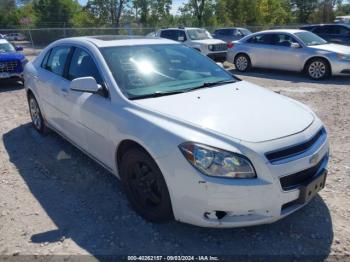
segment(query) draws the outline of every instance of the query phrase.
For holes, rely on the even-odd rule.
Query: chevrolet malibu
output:
[[[269,30],[253,34],[235,42],[233,47],[228,50],[228,61],[235,64],[236,69],[243,72],[248,70],[253,67],[304,72],[311,78],[317,80],[326,78],[332,75],[339,75],[350,76],[350,47],[342,45],[330,43],[311,32],[302,30],[284,29],[286,30]]]
[[[329,153],[327,133],[321,121],[308,107],[298,102],[237,78],[195,50],[167,39],[132,39],[102,36],[64,39],[53,43],[25,67],[25,84],[33,126],[41,133],[48,128],[58,133],[118,177],[124,186],[126,195],[137,213],[149,221],[162,222],[174,218],[178,221],[206,227],[235,227],[270,223],[282,218],[306,205],[325,185]]]

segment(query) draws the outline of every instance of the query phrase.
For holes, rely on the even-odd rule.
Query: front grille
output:
[[[326,130],[323,128],[317,132],[311,139],[307,141],[297,145],[289,147],[279,150],[267,153],[265,155],[267,158],[271,163],[275,163],[284,159],[292,157],[303,153],[309,149],[318,142],[320,142],[325,141],[326,137]]]
[[[227,48],[227,44],[218,44],[213,46],[213,51],[225,51],[229,48]]]
[[[328,159],[328,154],[326,154],[319,162],[319,163],[312,167],[308,169],[301,171],[300,172],[285,176],[280,178],[280,182],[283,190],[290,190],[300,186],[301,185],[308,182],[310,180],[315,176],[320,175],[318,174],[322,171],[322,167],[325,167],[327,163]]]
[[[18,61],[8,61],[6,62],[0,62],[0,73],[3,72],[14,72],[18,65]]]

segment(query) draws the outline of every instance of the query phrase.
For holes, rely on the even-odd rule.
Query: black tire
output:
[[[127,197],[131,204],[138,214],[148,221],[160,223],[165,222],[173,218],[171,202],[167,186],[163,176],[159,168],[151,156],[144,151],[138,148],[132,148],[123,155],[120,166],[120,174]]]
[[[44,134],[46,131],[46,127],[45,122],[43,117],[38,103],[36,99],[32,93],[28,94],[28,102],[30,114],[32,121],[32,123],[34,127],[39,133]]]
[[[249,57],[245,54],[239,54],[235,57],[234,61],[235,69],[241,72],[245,72],[250,70],[251,68],[251,62]]]
[[[315,59],[311,59],[306,65],[305,70],[306,73],[311,79],[316,80],[320,80],[328,78],[331,74],[331,69],[329,63],[325,59],[319,58],[313,58]]]

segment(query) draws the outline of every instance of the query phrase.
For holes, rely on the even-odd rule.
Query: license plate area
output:
[[[9,73],[3,72],[4,73],[0,73],[0,79],[3,78],[9,78],[10,76],[10,74]]]
[[[327,170],[323,170],[321,174],[319,175],[314,179],[310,182],[304,185],[303,185],[299,188],[300,190],[299,203],[303,204],[310,201],[318,192],[324,188],[326,182],[327,174]]]

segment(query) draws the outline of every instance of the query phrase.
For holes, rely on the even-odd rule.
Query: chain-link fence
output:
[[[28,47],[34,50],[40,49],[46,46],[52,42],[63,38],[70,37],[83,36],[106,35],[115,35],[144,36],[156,31],[160,28],[32,28],[28,29],[0,29],[0,34],[4,34],[19,33],[25,37],[25,41],[21,43],[24,44]],[[283,26],[244,26],[248,29],[253,32],[274,28],[298,28],[298,25],[285,25]],[[217,28],[209,27],[206,29],[210,32],[214,32]]]

